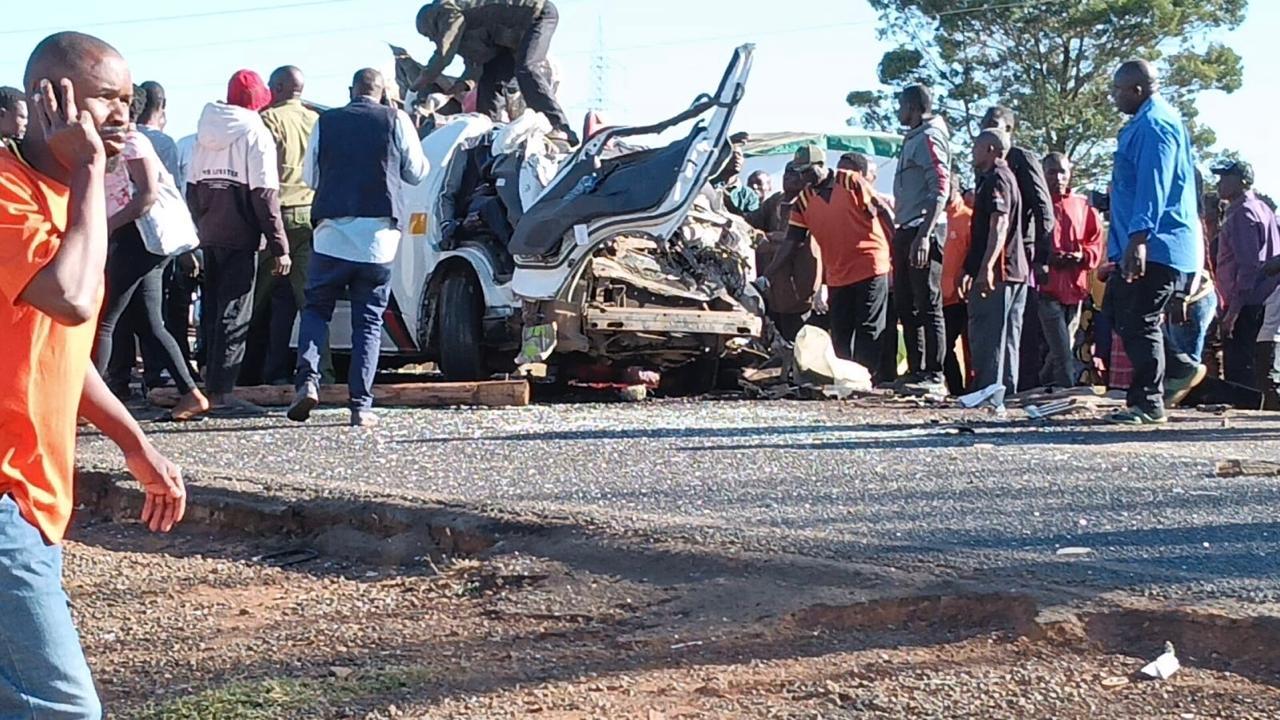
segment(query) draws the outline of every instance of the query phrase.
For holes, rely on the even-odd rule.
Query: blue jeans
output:
[[[0,497],[0,720],[96,720],[102,716],[101,707],[70,611],[68,598],[62,587],[62,547],[47,545],[39,531],[21,516],[16,502],[9,495]]]
[[[307,383],[319,384],[322,349],[328,347],[329,327],[336,303],[344,290],[348,292],[351,308],[352,346],[349,376],[350,408],[355,409],[370,409],[373,404],[372,389],[379,359],[383,326],[383,316],[390,301],[391,264],[358,263],[314,252],[309,265],[305,307],[300,322],[296,384],[300,388]]]
[[[1176,323],[1170,318],[1166,318],[1165,329],[1166,340],[1171,343],[1177,350],[1183,352],[1197,364],[1202,362],[1204,349],[1209,331],[1217,312],[1218,298],[1216,291],[1211,291],[1208,295],[1192,304],[1187,309],[1186,323]]]

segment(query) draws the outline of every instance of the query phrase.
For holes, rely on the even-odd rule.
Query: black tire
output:
[[[453,272],[444,279],[439,293],[438,320],[440,369],[448,381],[473,381],[487,378],[482,344],[484,303],[482,292],[474,275],[470,271],[462,270]]]

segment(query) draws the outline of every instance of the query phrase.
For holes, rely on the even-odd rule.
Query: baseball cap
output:
[[[1215,175],[1221,176],[1228,175],[1235,175],[1241,178],[1246,184],[1251,185],[1254,183],[1254,172],[1252,166],[1248,163],[1242,160],[1235,160],[1220,165],[1211,169]]]
[[[228,104],[234,105],[257,112],[269,105],[271,100],[271,93],[262,79],[257,73],[251,70],[240,70],[233,75],[228,83],[227,100]]]
[[[792,165],[793,165],[796,171],[802,172],[807,170],[816,165],[826,165],[826,151],[822,147],[815,145],[807,145],[801,147],[796,151]]]

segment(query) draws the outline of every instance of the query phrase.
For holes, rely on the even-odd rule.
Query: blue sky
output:
[[[581,116],[597,93],[604,98],[608,122],[632,124],[660,119],[686,107],[698,93],[712,89],[735,46],[748,41],[757,44],[756,64],[738,120],[741,130],[838,130],[852,113],[843,101],[847,91],[875,86],[875,68],[885,47],[875,36],[876,16],[863,1],[849,0],[558,0],[562,21],[552,52],[563,72],[561,98],[572,115]],[[413,30],[413,19],[423,0],[221,0],[217,3],[181,1],[128,4],[102,3],[95,0],[56,0],[44,14],[31,2],[7,11],[0,37],[0,83],[18,85],[28,52],[43,36],[56,29],[80,29],[116,44],[130,62],[136,82],[158,79],[169,91],[171,135],[191,133],[203,104],[222,95],[228,76],[242,67],[265,75],[281,64],[297,64],[308,74],[308,96],[320,103],[341,104],[354,69],[388,64],[387,42],[403,45],[425,61],[431,46]],[[1280,3],[1253,0],[1244,26],[1222,37],[1245,56],[1245,88],[1230,96],[1212,92],[1201,99],[1202,119],[1217,130],[1222,146],[1241,151],[1255,166],[1263,190],[1270,181],[1280,195],[1280,146],[1265,129],[1274,121],[1275,83],[1266,79],[1280,64]]]

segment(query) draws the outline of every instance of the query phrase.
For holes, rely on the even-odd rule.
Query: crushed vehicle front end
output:
[[[616,367],[676,368],[702,358],[715,358],[762,335],[764,306],[753,285],[755,232],[740,217],[724,212],[708,182],[730,156],[727,134],[751,68],[752,47],[738,48],[716,93],[700,96],[688,111],[656,125],[633,128],[607,128],[594,135],[562,167],[517,225],[510,245],[516,263],[511,286],[523,303],[524,340],[519,363],[538,363],[556,354],[576,354]],[[678,140],[656,148],[637,148],[630,144],[635,138],[670,134],[685,126],[693,127]]]

